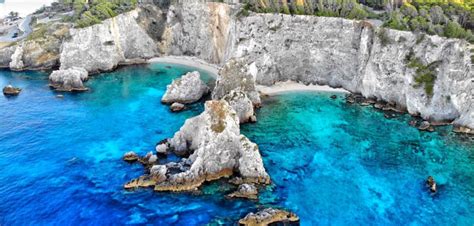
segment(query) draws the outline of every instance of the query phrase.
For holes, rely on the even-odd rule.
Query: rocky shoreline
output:
[[[308,85],[312,84],[327,85],[334,88],[343,88],[353,93],[359,93],[368,98],[377,99],[403,106],[411,115],[418,115],[427,121],[453,121],[456,126],[456,132],[471,132],[474,127],[474,74],[466,41],[426,35],[422,36],[409,32],[373,27],[370,22],[334,18],[251,13],[248,17],[237,17],[240,5],[200,1],[192,1],[185,4],[175,3],[166,6],[143,2],[137,9],[86,28],[77,29],[63,23],[57,23],[50,26],[44,37],[24,40],[15,45],[0,49],[0,66],[15,70],[59,68],[64,71],[74,67],[84,68],[89,74],[112,70],[120,65],[143,63],[148,59],[166,56],[190,56],[212,64],[228,67],[235,73],[242,69],[251,72],[244,82],[269,86],[279,82],[292,81]],[[416,69],[409,67],[407,60],[415,59],[424,64],[438,62],[435,72],[437,78],[431,95],[415,84]],[[254,105],[259,106],[258,96],[252,92],[247,92]],[[239,82],[232,78],[216,78],[221,81]],[[384,35],[390,38],[387,42],[382,42]],[[224,96],[216,91],[218,97]]]

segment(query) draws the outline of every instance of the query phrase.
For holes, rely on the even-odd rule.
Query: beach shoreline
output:
[[[340,88],[333,88],[327,85],[307,85],[300,83],[292,81],[287,81],[283,82],[278,82],[271,86],[269,86],[257,85],[257,89],[261,94],[270,96],[292,92],[307,91],[318,92],[322,92],[345,93],[350,93],[350,92],[344,89]]]
[[[166,63],[175,64],[193,67],[208,71],[213,78],[217,78],[218,71],[220,67],[217,65],[208,63],[202,60],[195,57],[181,56],[167,56],[163,57],[158,57],[152,58],[147,61],[147,63]]]

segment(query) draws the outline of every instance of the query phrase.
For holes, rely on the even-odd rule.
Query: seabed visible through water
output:
[[[401,115],[392,119],[385,119],[383,112],[367,107],[346,104],[341,93],[336,100],[330,99],[332,93],[292,92],[265,98],[263,107],[258,112],[258,123],[242,125],[242,132],[259,145],[266,168],[274,183],[261,192],[259,201],[231,200],[224,197],[229,188],[222,180],[206,184],[199,193],[156,193],[149,189],[126,191],[121,187],[125,182],[142,174],[144,168],[121,161],[122,154],[132,149],[141,155],[154,149],[155,142],[172,136],[188,118],[199,114],[203,109],[202,102],[193,105],[186,111],[174,115],[160,100],[168,84],[174,79],[195,68],[159,63],[147,65],[124,67],[114,72],[101,74],[88,81],[89,92],[66,94],[61,98],[47,87],[47,74],[36,72],[20,72],[0,71],[0,88],[10,83],[24,90],[18,97],[0,99],[0,225],[88,224],[93,225],[132,224],[175,225],[226,224],[235,222],[249,212],[268,206],[285,208],[297,213],[303,225],[406,225],[474,225],[474,142],[471,137],[453,134],[449,126],[439,128],[433,133],[421,132],[407,124],[411,116]],[[438,181],[438,194],[431,195],[423,183],[430,174]],[[203,76],[209,82],[212,78],[203,71]]]

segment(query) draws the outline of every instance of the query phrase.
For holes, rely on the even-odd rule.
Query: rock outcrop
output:
[[[83,81],[86,81],[88,78],[88,72],[82,68],[73,67],[65,70],[60,70],[54,71],[49,75],[50,87],[51,87],[58,91],[64,91],[68,92],[75,91],[87,91],[88,89],[83,85]]]
[[[254,64],[249,65],[245,63],[245,59],[241,58],[236,59],[230,59],[219,71],[218,76],[216,81],[216,85],[212,93],[212,99],[220,99],[231,92],[232,90],[244,92],[252,102],[256,106],[261,106],[261,101],[260,96],[256,88],[255,78],[257,71],[257,69]]]
[[[20,88],[14,87],[12,85],[8,85],[4,87],[2,91],[5,96],[16,96],[20,94],[21,90]]]
[[[240,123],[253,122],[257,121],[256,120],[253,103],[252,102],[244,92],[232,90],[227,95],[223,97],[223,100],[227,101],[231,107],[235,110],[238,116],[239,120]]]
[[[232,198],[239,198],[254,199],[258,199],[258,190],[255,185],[251,184],[241,184],[236,191],[228,195],[227,196],[227,197]]]
[[[239,121],[235,112],[226,101],[220,100],[213,100],[205,103],[205,111],[201,114],[193,118],[187,120],[180,130],[168,141],[162,142],[157,147],[157,149],[167,148],[179,155],[184,156],[190,156],[179,163],[170,163],[166,165],[166,180],[154,184],[155,191],[184,191],[197,189],[203,182],[215,180],[223,177],[238,176],[242,177],[242,183],[255,183],[266,184],[270,183],[270,179],[265,170],[257,145],[248,140],[245,136],[240,134]],[[125,185],[130,189],[130,183],[141,186],[135,182],[141,180],[135,180]]]
[[[193,103],[199,100],[206,94],[209,92],[209,88],[200,78],[200,73],[196,71],[190,72],[177,79],[173,80],[172,84],[168,85],[165,93],[161,100],[162,103],[169,103],[167,104],[175,103],[179,103],[184,104]]]
[[[244,57],[247,64],[254,63],[256,68],[255,79],[257,84],[271,85],[279,81],[291,80],[308,84],[318,84],[344,88],[355,93],[360,93],[365,97],[391,102],[404,107],[410,114],[419,115],[426,120],[435,121],[452,121],[456,124],[474,128],[474,76],[467,46],[467,42],[463,40],[442,38],[437,36],[419,35],[409,32],[373,27],[369,22],[334,18],[269,14],[254,14],[236,20],[234,33],[230,35],[234,44],[227,56],[232,57]],[[436,62],[437,66],[435,70],[436,77],[432,96],[416,83],[416,68],[410,68],[407,58],[411,56],[426,65]]]
[[[19,71],[24,69],[25,66],[23,62],[23,47],[18,45],[11,57],[11,61],[9,64],[10,69],[13,70]]]
[[[294,213],[278,209],[268,208],[260,211],[256,213],[251,213],[247,214],[244,218],[239,220],[239,225],[254,226],[261,226],[273,224],[278,223],[286,225],[299,225],[299,217]]]
[[[154,41],[138,23],[137,20],[139,13],[137,9],[106,20],[99,24],[84,28],[70,30],[71,38],[63,43],[60,58],[61,69],[67,69],[73,67],[81,67],[92,73],[103,71],[109,71],[121,64],[125,64],[129,61],[140,59],[148,59],[158,54],[157,47]]]

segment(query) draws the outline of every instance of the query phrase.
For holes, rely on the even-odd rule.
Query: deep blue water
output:
[[[397,225],[403,224],[474,225],[474,151],[472,138],[456,135],[443,128],[434,133],[421,132],[407,125],[409,116],[401,116],[394,119],[385,119],[382,113],[371,108],[345,104],[341,97],[336,100],[330,99],[328,93],[290,93],[264,99],[264,107],[258,113],[258,123],[242,126],[242,132],[259,145],[268,171],[274,183],[263,191],[259,202],[225,199],[224,195],[230,188],[221,181],[210,183],[198,193],[156,193],[148,189],[125,191],[121,185],[144,172],[141,166],[127,164],[121,160],[122,154],[132,149],[141,154],[153,150],[156,142],[174,134],[187,118],[202,112],[202,103],[195,104],[185,112],[173,115],[159,100],[173,78],[194,69],[176,65],[154,64],[122,68],[115,72],[98,75],[87,82],[90,92],[78,94],[66,94],[61,98],[47,87],[47,74],[35,72],[14,73],[0,70],[0,88],[11,83],[24,89],[17,98],[0,98],[0,225],[114,225],[118,224],[193,225],[234,222],[248,212],[264,206],[277,206],[293,210],[301,217],[303,225],[352,224]],[[428,175],[433,175],[439,184],[439,193],[431,197],[422,183]]]

